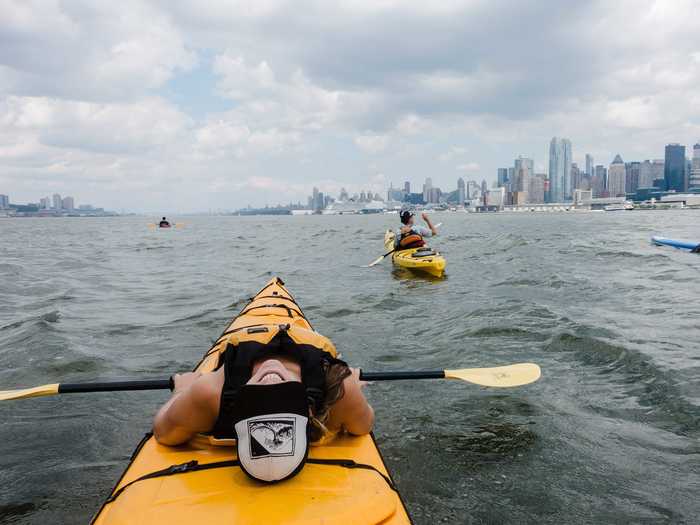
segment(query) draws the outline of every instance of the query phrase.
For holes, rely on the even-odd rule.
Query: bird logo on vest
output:
[[[250,435],[250,448],[251,458],[255,459],[273,456],[290,456],[294,455],[295,442],[295,419],[279,419],[261,420],[257,420],[248,422],[248,431]]]

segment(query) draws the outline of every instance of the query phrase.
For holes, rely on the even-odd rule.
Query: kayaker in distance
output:
[[[162,217],[162,218],[159,224],[159,227],[169,227],[172,225],[170,225],[169,221],[167,221],[166,217]]]
[[[395,249],[405,249],[422,247],[425,243],[424,238],[438,235],[437,230],[430,220],[426,213],[422,213],[421,216],[429,228],[422,227],[415,224],[414,214],[407,210],[401,212],[400,217],[402,225],[395,237]]]
[[[218,438],[237,438],[238,453],[242,468],[251,476],[262,481],[277,481],[293,475],[301,469],[306,458],[305,444],[325,441],[342,429],[357,436],[371,432],[375,414],[362,392],[363,383],[359,379],[359,369],[352,369],[344,362],[313,346],[297,344],[281,329],[267,345],[256,343],[254,356],[250,348],[229,346],[224,355],[224,364],[215,371],[206,373],[194,372],[174,375],[173,397],[157,412],[153,428],[155,438],[164,445],[178,445],[187,442],[197,433],[209,433]],[[280,453],[289,441],[300,444],[289,454]],[[261,456],[269,461],[256,461],[255,450],[262,450]],[[296,424],[289,424],[289,417],[299,419]]]

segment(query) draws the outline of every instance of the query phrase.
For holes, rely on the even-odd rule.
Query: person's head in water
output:
[[[162,221],[166,221],[166,217],[162,217]]]
[[[407,210],[406,210],[400,213],[400,219],[403,225],[412,225],[414,222],[414,214]]]

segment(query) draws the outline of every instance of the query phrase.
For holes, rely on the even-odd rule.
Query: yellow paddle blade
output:
[[[450,370],[445,370],[445,378],[458,379],[483,386],[494,387],[512,387],[524,385],[537,381],[541,375],[541,369],[537,364],[531,363],[521,363],[512,365],[490,368],[481,368]]]
[[[156,225],[152,223],[149,223],[148,226],[149,228],[154,229],[156,228]]]
[[[383,254],[382,256],[381,256],[366,266],[367,267],[372,267],[376,265],[382,261],[385,257]]]
[[[54,384],[48,384],[31,388],[24,389],[0,391],[0,401],[47,396],[59,394],[59,383]]]
[[[175,226],[177,228],[183,228],[185,227],[185,223],[176,223]]]

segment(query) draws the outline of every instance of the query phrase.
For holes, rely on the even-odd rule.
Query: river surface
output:
[[[370,269],[362,267],[383,252],[383,231],[397,220],[396,215],[344,216],[177,218],[186,227],[170,231],[149,231],[149,218],[0,219],[0,390],[63,381],[164,377],[190,368],[250,296],[275,274],[284,280],[318,330],[332,339],[348,361],[367,370],[479,367],[532,361],[543,367],[539,383],[501,391],[448,381],[375,383],[366,388],[377,415],[375,433],[415,523],[698,523],[700,508],[700,256],[648,244],[653,233],[700,241],[700,210],[574,214],[434,214],[443,234],[431,244],[447,255],[447,277],[439,281],[392,269],[390,260]],[[87,523],[106,498],[167,392],[70,395],[0,403],[0,524]]]

